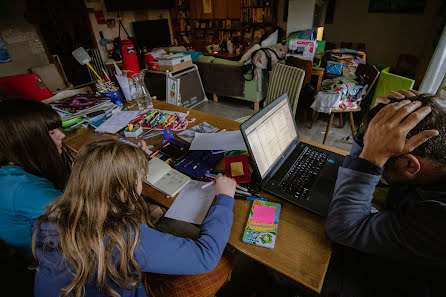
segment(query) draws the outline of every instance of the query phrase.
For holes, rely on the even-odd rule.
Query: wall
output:
[[[171,40],[173,45],[172,29],[170,20],[169,9],[160,9],[158,10],[150,10],[128,11],[120,12],[121,20],[125,28],[130,35],[134,37],[132,25],[131,23],[137,21],[160,19],[165,19],[166,17],[169,21],[169,26],[171,34]],[[108,28],[107,25],[98,25],[94,13],[89,13],[91,25],[96,39],[101,52],[101,55],[104,61],[106,61],[104,46],[101,46],[99,42],[101,38],[98,32],[102,31],[105,39],[112,40],[118,36],[118,22],[116,19],[116,26],[112,28]],[[96,10],[102,10],[106,19],[109,18],[116,18],[117,14],[116,12],[107,12],[104,2],[104,0],[100,0],[97,2],[87,2],[86,4],[87,8],[92,8]],[[121,39],[126,39],[126,34],[121,27]]]
[[[426,0],[426,6],[423,14],[406,14],[400,13],[396,14],[386,13],[368,13],[368,7],[369,1],[343,0],[336,0],[333,24],[325,24],[324,39],[331,42],[335,42],[339,46],[341,41],[357,43],[362,42],[366,44],[367,60],[393,66],[394,67],[400,54],[413,54],[420,59],[416,77],[417,81],[420,83],[434,50],[432,44],[438,29],[438,18],[436,14],[440,6],[442,0]]]
[[[5,10],[1,12],[0,23],[0,33],[5,44],[12,59],[12,62],[0,64],[0,76],[6,76],[27,73],[29,68],[45,65],[49,63],[48,58],[46,54],[42,43],[33,24],[27,23],[24,17],[25,7],[25,0],[16,0],[14,1],[3,1],[3,5],[6,6],[6,12]]]
[[[283,29],[284,33],[284,39],[286,38],[287,22],[284,22],[283,20],[284,12],[285,0],[278,0],[277,3],[277,26]]]
[[[287,26],[287,34],[298,30],[302,30],[309,29],[313,27],[313,22],[314,12],[315,0],[289,0],[289,4]]]

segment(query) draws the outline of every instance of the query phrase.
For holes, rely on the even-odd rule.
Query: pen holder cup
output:
[[[125,128],[124,133],[125,137],[129,137],[128,138],[132,137],[137,138],[141,133],[142,135],[143,130],[141,126],[139,125],[137,126],[135,126],[132,131],[131,130],[130,132],[128,127]]]
[[[110,98],[111,102],[119,106],[119,107],[123,107],[123,101],[122,96],[118,88],[116,91],[110,92],[100,93],[104,96]]]

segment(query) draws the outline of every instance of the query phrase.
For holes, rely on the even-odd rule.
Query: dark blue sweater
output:
[[[139,225],[140,231],[140,240],[135,252],[135,258],[142,271],[165,274],[199,274],[212,271],[218,263],[228,240],[233,220],[232,208],[235,200],[227,195],[220,194],[217,198],[214,206],[210,209],[209,214],[203,222],[199,238],[195,241],[159,232],[145,225]],[[69,270],[69,266],[63,258],[62,254],[54,249],[58,245],[59,237],[56,225],[52,223],[43,223],[38,233],[36,244],[39,263],[35,280],[35,297],[55,297],[60,295],[60,290],[65,287],[72,281],[73,277]],[[134,290],[125,290],[117,287],[109,281],[110,286],[116,290],[123,297],[146,296],[141,280]],[[103,296],[96,287],[96,282],[92,280],[85,285],[85,296]],[[43,249],[45,243],[47,248]]]
[[[377,213],[370,213],[372,196],[376,186],[380,180],[383,169],[359,157],[362,147],[362,142],[359,138],[354,140],[350,156],[347,156],[339,171],[333,198],[329,211],[326,228],[329,236],[333,241],[369,254],[373,254],[406,263],[416,264],[432,268],[442,268],[446,263],[446,182],[430,185],[405,185],[391,186],[387,199],[387,208]]]

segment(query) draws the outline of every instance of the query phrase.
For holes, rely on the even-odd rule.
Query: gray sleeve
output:
[[[411,254],[407,245],[407,241],[401,229],[401,215],[395,211],[387,210],[372,214],[370,213],[373,194],[375,187],[380,180],[380,176],[365,173],[351,169],[340,167],[332,201],[329,210],[326,229],[329,237],[334,241],[343,245],[348,246],[367,253],[395,258],[407,258]]]

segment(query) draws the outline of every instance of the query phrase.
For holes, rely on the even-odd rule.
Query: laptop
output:
[[[262,189],[268,192],[321,216],[327,215],[337,176],[338,168],[342,164],[344,156],[301,142],[290,106],[287,94],[284,94],[275,100],[242,124],[240,129],[250,154],[252,157],[256,173],[261,179]]]

